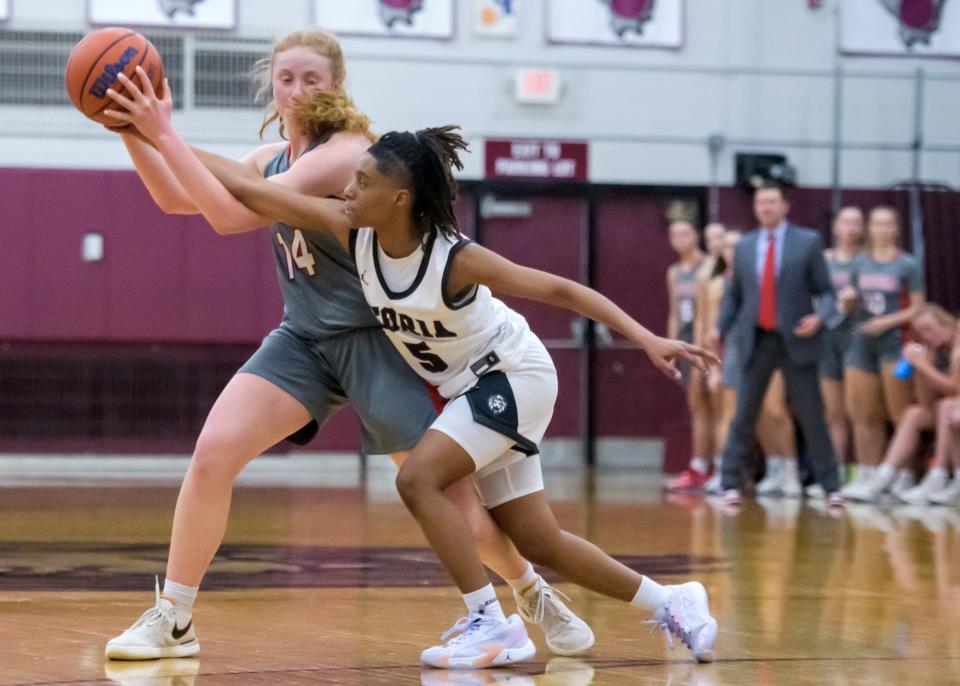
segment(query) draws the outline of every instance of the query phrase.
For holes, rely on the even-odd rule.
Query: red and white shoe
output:
[[[703,474],[689,466],[685,471],[667,483],[666,490],[671,491],[704,491],[711,474]]]

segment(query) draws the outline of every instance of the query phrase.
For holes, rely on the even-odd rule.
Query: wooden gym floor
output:
[[[720,626],[717,663],[697,667],[682,646],[671,652],[660,632],[652,633],[641,611],[561,583],[575,610],[594,627],[598,645],[583,658],[552,658],[536,628],[530,632],[539,647],[535,661],[512,669],[462,673],[420,670],[417,655],[459,617],[463,605],[391,488],[392,474],[383,470],[345,487],[238,487],[224,547],[208,575],[194,614],[203,650],[198,659],[128,663],[104,662],[103,645],[153,603],[153,575],[162,572],[177,486],[141,484],[80,487],[0,487],[0,684],[238,685],[243,684],[490,684],[572,686],[591,684],[960,684],[960,514],[957,510],[853,507],[840,519],[795,501],[750,502],[737,514],[725,513],[700,497],[662,496],[660,476],[606,472],[564,472],[548,474],[548,490],[562,525],[600,544],[630,565],[662,581],[703,580]],[[505,587],[499,589],[507,610],[514,608]]]

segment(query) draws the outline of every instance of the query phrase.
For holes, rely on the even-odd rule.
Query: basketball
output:
[[[112,87],[120,93],[124,93],[124,88],[116,84],[118,74],[123,73],[137,84],[139,80],[135,75],[136,66],[143,66],[155,90],[159,95],[164,77],[163,65],[159,54],[150,41],[141,34],[126,28],[110,27],[98,30],[88,35],[75,46],[70,55],[66,67],[66,86],[72,102],[85,116],[99,123],[117,127],[125,124],[104,114],[103,110],[111,106],[118,107],[107,95],[107,90]]]

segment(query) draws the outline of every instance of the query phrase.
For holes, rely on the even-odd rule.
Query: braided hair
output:
[[[419,130],[415,133],[394,131],[385,134],[367,150],[376,161],[378,172],[398,179],[404,185],[411,189],[413,199],[412,214],[422,237],[427,237],[435,230],[450,238],[458,238],[460,233],[453,206],[457,196],[457,185],[453,177],[453,167],[462,171],[463,165],[457,152],[469,150],[467,143],[458,132],[460,127],[449,125]]]

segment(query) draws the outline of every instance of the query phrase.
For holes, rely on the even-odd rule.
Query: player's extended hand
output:
[[[875,337],[880,335],[887,331],[890,327],[883,321],[881,317],[874,317],[869,319],[860,326],[860,330],[867,335]]]
[[[909,363],[915,367],[921,364],[929,359],[929,354],[926,347],[924,345],[917,343],[909,343],[904,346],[902,352],[902,357],[906,359]]]
[[[680,380],[681,374],[675,363],[680,359],[685,360],[701,370],[705,375],[709,374],[709,364],[719,365],[720,361],[717,356],[702,348],[682,341],[660,337],[656,337],[644,345],[644,349],[653,364],[666,376],[676,381]]]
[[[794,335],[803,338],[808,338],[813,336],[820,330],[822,323],[820,317],[815,314],[811,314],[802,318],[793,331]]]
[[[844,313],[848,313],[852,311],[859,300],[859,294],[857,290],[848,284],[837,293],[837,298],[838,310]]]
[[[107,94],[111,99],[125,110],[107,109],[104,113],[120,121],[134,125],[144,137],[152,141],[171,128],[171,115],[173,107],[171,92],[168,83],[164,79],[163,97],[158,97],[145,71],[141,66],[137,66],[136,72],[140,82],[139,87],[123,73],[119,74],[117,78],[130,96],[121,95],[113,89],[108,89]]]

